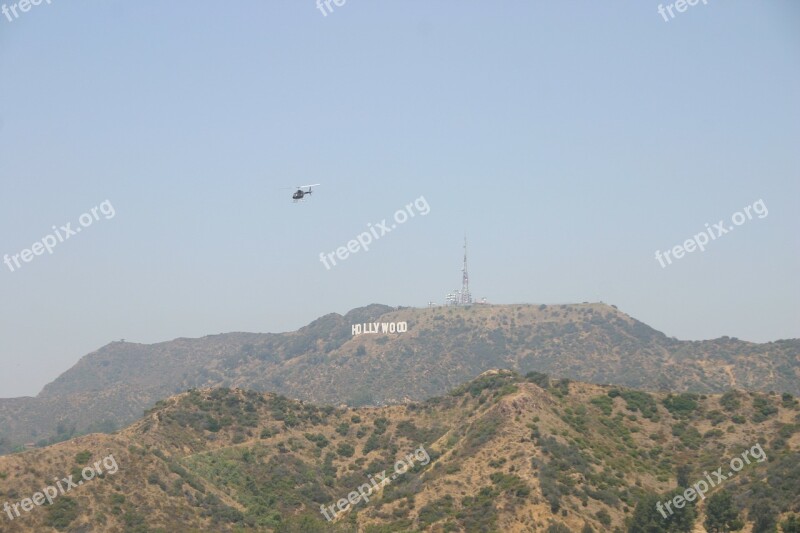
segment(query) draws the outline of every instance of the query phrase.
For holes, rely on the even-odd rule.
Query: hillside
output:
[[[692,484],[751,449],[747,464],[690,508],[699,533],[712,495],[725,491],[749,529],[751,520],[786,520],[800,508],[800,408],[793,396],[732,392],[721,395],[674,395],[556,380],[534,372],[526,378],[509,371],[490,371],[444,396],[405,405],[356,409],[318,406],[275,395],[235,389],[192,390],[162,401],[132,426],[112,435],[94,434],[25,453],[0,457],[0,502],[17,503],[72,473],[77,482],[85,465],[103,472],[102,477],[81,484],[12,520],[0,513],[0,529],[9,533],[62,531],[103,532],[241,531],[320,532],[480,531],[493,532],[628,531],[626,521],[661,520],[650,504],[636,507],[638,501],[666,501],[679,475]],[[415,466],[391,479],[397,459],[414,460]],[[360,489],[367,502],[358,493],[342,512],[330,508]],[[322,507],[334,521],[326,523]],[[379,487],[383,470],[388,481]]]
[[[45,388],[37,397],[0,400],[0,453],[6,453],[29,441],[44,444],[91,431],[108,431],[126,425],[159,400],[194,387],[235,387],[259,391],[273,391],[294,398],[321,403],[360,405],[386,405],[435,397],[491,368],[503,367],[522,373],[534,370],[585,382],[614,384],[650,390],[722,392],[730,388],[800,394],[800,339],[755,344],[726,337],[709,341],[681,341],[670,338],[606,304],[544,305],[476,305],[464,308],[397,309],[375,304],[340,315],[331,313],[294,332],[279,334],[233,333],[147,345],[116,341],[87,356]],[[409,325],[405,333],[352,335],[353,324],[403,321]]]

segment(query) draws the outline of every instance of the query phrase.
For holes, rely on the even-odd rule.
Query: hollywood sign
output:
[[[367,333],[400,333],[407,332],[408,327],[406,322],[395,322],[387,323],[376,322],[372,323],[368,323],[352,325],[352,335],[355,336]]]

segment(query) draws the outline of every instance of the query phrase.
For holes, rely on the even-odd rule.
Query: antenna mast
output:
[[[462,286],[460,290],[456,290],[446,295],[445,300],[447,306],[454,306],[469,305],[473,304],[473,299],[469,289],[468,261],[467,260],[467,240],[465,234],[464,241],[464,254],[462,272]]]
[[[467,262],[467,239],[465,234],[464,241],[464,249],[463,272],[462,276],[461,303],[463,305],[468,305],[473,303],[472,297],[469,288],[469,280]]]

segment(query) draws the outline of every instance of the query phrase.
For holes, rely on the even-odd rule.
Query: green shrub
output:
[[[698,449],[702,443],[702,437],[697,429],[693,426],[688,425],[686,422],[681,422],[676,424],[672,428],[672,434],[678,437],[683,444],[692,449]]]
[[[495,484],[498,491],[502,493],[507,492],[521,498],[527,497],[530,493],[530,487],[518,476],[511,474],[507,474],[499,472],[495,472],[490,475],[491,481]]]
[[[374,424],[375,428],[374,432],[378,435],[384,434],[389,425],[389,420],[384,417],[380,417],[374,420]]]
[[[355,450],[353,446],[347,443],[340,443],[337,448],[337,452],[340,456],[345,457],[349,457],[347,458],[354,456]]]
[[[781,399],[783,407],[787,409],[793,409],[797,407],[800,402],[794,398],[792,394],[788,393],[783,393]]]
[[[526,374],[525,376],[528,381],[537,385],[542,388],[547,389],[549,386],[549,376],[546,374],[534,371],[533,371]]]
[[[706,414],[706,418],[711,421],[712,425],[716,426],[722,423],[726,420],[726,416],[721,411],[717,410],[712,410]]]
[[[796,515],[789,515],[786,520],[781,523],[781,528],[784,533],[800,533],[800,517]]]
[[[723,394],[720,399],[720,403],[726,411],[734,411],[740,409],[741,403],[738,397],[738,393],[732,390]]]
[[[93,454],[89,451],[83,451],[76,454],[75,459],[76,464],[80,465],[84,465],[91,459],[92,455]]]
[[[306,439],[312,442],[316,443],[317,447],[324,448],[329,445],[329,441],[324,435],[320,434],[315,434],[305,433],[304,435]]]
[[[669,394],[662,402],[663,404],[672,415],[679,418],[684,418],[690,416],[692,412],[696,410],[698,405],[696,400],[698,396],[695,394],[683,393],[682,394],[676,395]]]
[[[452,496],[447,495],[442,498],[434,501],[421,508],[418,514],[418,519],[421,527],[425,527],[454,514],[454,501]]]
[[[591,399],[589,402],[597,407],[607,416],[611,415],[613,408],[613,400],[610,396],[606,395],[600,395],[602,396],[597,396]]]
[[[713,493],[708,499],[706,507],[706,518],[703,523],[706,529],[710,533],[718,533],[740,530],[744,524],[739,518],[739,512],[734,503],[730,493],[723,489],[723,490]]]
[[[753,417],[753,422],[758,423],[762,422],[774,414],[778,413],[778,408],[774,406],[768,398],[761,396],[754,397],[752,403],[755,410]]]
[[[646,392],[627,390],[620,393],[621,397],[625,400],[627,409],[631,411],[640,411],[644,417],[658,422],[659,418],[657,411],[657,404],[651,395]]]
[[[663,503],[680,494],[680,489],[676,489],[668,493],[662,495],[650,493],[644,494],[640,499],[636,506],[628,528],[628,533],[675,532],[692,532],[696,514],[694,504],[687,504],[682,508],[670,507],[674,512],[665,518],[658,509],[657,504],[663,507]]]
[[[73,499],[67,496],[62,496],[55,501],[52,505],[47,506],[47,516],[45,519],[45,524],[59,530],[66,530],[69,526],[78,516],[78,511],[77,502]]]
[[[602,509],[595,514],[600,523],[607,527],[611,526],[612,520],[610,515],[606,509]]]
[[[372,451],[377,449],[381,447],[380,440],[377,435],[373,433],[367,440],[364,445],[362,449],[362,454],[366,455]]]
[[[269,427],[263,429],[260,434],[260,438],[263,439],[271,438],[273,436],[277,435],[280,431],[275,428],[269,428]]]
[[[467,496],[462,499],[462,508],[456,513],[456,517],[464,531],[489,532],[499,531],[496,526],[497,518],[497,511],[495,505],[495,501],[496,493],[489,487],[482,487],[475,496]]]

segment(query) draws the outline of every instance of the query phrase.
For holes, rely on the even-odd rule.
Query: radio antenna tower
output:
[[[461,290],[456,290],[446,295],[445,300],[447,306],[453,306],[470,305],[474,303],[469,288],[469,279],[467,263],[467,240],[465,234],[464,241],[464,255],[462,271],[462,285]]]
[[[463,268],[461,296],[461,305],[468,305],[473,303],[471,294],[469,290],[469,280],[467,264],[467,239],[465,234],[464,241],[464,253]]]

